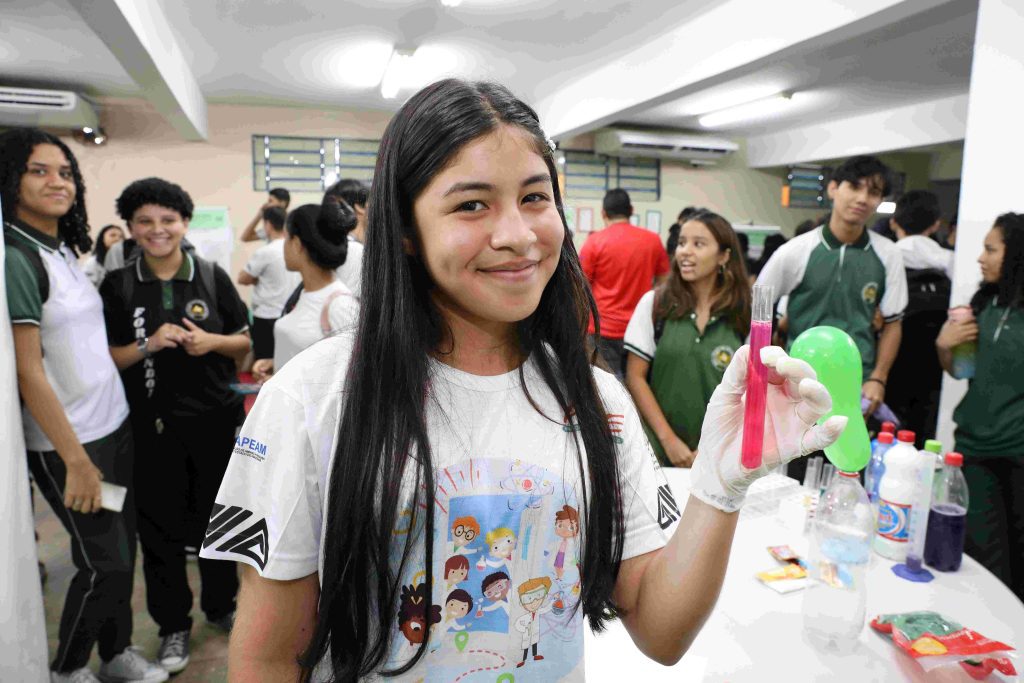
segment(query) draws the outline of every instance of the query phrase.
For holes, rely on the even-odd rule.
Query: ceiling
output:
[[[302,0],[204,0],[136,0],[159,6],[167,22],[166,38],[175,42],[207,101],[316,107],[335,106],[395,110],[402,99],[382,99],[377,85],[391,45],[418,47],[435,57],[419,76],[427,81],[448,74],[501,81],[532,103],[599,66],[635,53],[637,46],[673,32],[723,4],[712,0],[466,0],[457,8],[443,7],[438,0]],[[968,91],[977,0],[937,1],[931,9],[852,38],[785,50],[705,90],[627,115],[619,123],[650,127],[698,128],[695,114],[711,96],[741,92],[753,85],[798,93],[786,113],[718,130],[733,135],[754,135]],[[96,98],[144,96],[142,90],[67,0],[4,0],[0,8],[0,84],[74,89]]]

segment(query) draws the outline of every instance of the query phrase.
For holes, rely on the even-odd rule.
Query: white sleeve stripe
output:
[[[653,357],[649,355],[640,349],[628,343],[624,343],[624,349],[627,351],[632,353],[649,362],[653,362]]]
[[[26,318],[19,319],[12,319],[11,324],[29,324],[34,325],[38,327],[41,326],[41,321],[36,319]]]

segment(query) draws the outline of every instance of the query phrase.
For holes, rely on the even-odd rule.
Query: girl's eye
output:
[[[460,212],[477,212],[486,208],[482,201],[474,200],[461,203],[456,210]]]
[[[543,202],[548,200],[547,196],[541,193],[533,193],[526,195],[523,199],[523,203],[534,203]]]
[[[73,179],[73,175],[71,171],[67,170],[68,171],[61,171],[60,173],[60,177],[65,180],[71,180]]]

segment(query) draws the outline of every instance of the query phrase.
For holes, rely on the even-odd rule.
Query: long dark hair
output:
[[[997,217],[993,227],[1000,232],[1004,243],[1004,254],[999,281],[992,283],[983,283],[971,300],[971,306],[976,315],[996,297],[1000,306],[1024,308],[1024,214],[1008,212]]]
[[[347,236],[356,223],[356,217],[350,206],[329,196],[325,196],[321,205],[311,204],[302,205],[289,213],[285,224],[288,234],[299,239],[313,263],[323,269],[334,270],[345,263],[347,256]]]
[[[466,144],[507,124],[529,132],[549,171],[564,232],[559,262],[535,311],[515,328],[522,355],[531,357],[565,415],[574,411],[579,427],[575,451],[582,482],[583,519],[581,608],[596,631],[617,612],[611,600],[622,554],[624,523],[616,452],[584,343],[588,319],[596,310],[565,220],[555,162],[535,112],[500,85],[447,79],[427,87],[411,98],[390,121],[381,142],[368,209],[368,238],[363,265],[362,290],[388,294],[364,298],[346,388],[330,482],[318,622],[311,644],[300,660],[308,677],[317,662],[329,658],[336,680],[351,681],[380,669],[390,649],[399,582],[417,544],[424,548],[426,596],[433,596],[435,478],[433,457],[425,423],[430,357],[446,337],[444,320],[430,298],[434,286],[420,257],[406,253],[405,241],[419,246],[412,204],[432,179]],[[409,467],[415,493],[414,516],[397,567],[389,561],[401,500],[402,483]],[[389,674],[401,674],[412,668],[425,653],[430,631],[412,659]],[[547,417],[561,424],[562,415]]]
[[[712,295],[711,312],[725,316],[741,338],[745,338],[749,332],[751,316],[751,292],[748,282],[748,277],[736,232],[724,217],[709,211],[702,211],[691,216],[686,220],[700,222],[709,230],[717,244],[720,252],[726,249],[730,250],[728,261],[717,275]],[[679,319],[695,310],[696,297],[691,287],[682,277],[674,255],[670,255],[672,266],[669,276],[655,291],[654,316],[659,319]]]
[[[121,230],[120,226],[113,224],[108,224],[101,229],[96,239],[93,253],[98,263],[102,265],[104,262],[108,249],[105,243],[105,234],[111,230]],[[123,231],[122,232],[122,236],[124,236]]]
[[[72,207],[58,222],[58,237],[68,245],[76,255],[87,253],[92,247],[85,204],[85,188],[77,160],[65,143],[55,136],[35,128],[11,129],[0,135],[0,201],[6,214],[13,217],[19,202],[20,182],[27,169],[28,161],[35,147],[41,144],[52,144],[62,151],[70,163],[76,194]]]

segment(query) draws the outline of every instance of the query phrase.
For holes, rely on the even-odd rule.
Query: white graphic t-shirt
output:
[[[583,512],[574,439],[575,419],[562,414],[531,360],[522,369],[529,393],[545,415],[532,406],[524,392],[518,370],[501,376],[474,376],[433,361],[426,421],[435,468],[433,595],[427,596],[421,540],[404,576],[394,613],[390,667],[414,656],[427,628],[431,633],[429,651],[411,671],[396,680],[464,683],[523,680],[580,682],[584,677],[582,612],[573,612],[580,593],[579,537]],[[295,357],[265,386],[240,433],[217,499],[200,556],[250,563],[265,579],[291,580],[315,573],[322,567],[322,537],[327,514],[326,486],[334,453],[344,378],[353,340],[349,334],[325,340]],[[663,547],[680,515],[663,474],[659,472],[629,395],[611,374],[594,370],[619,455],[626,528],[623,560]],[[400,555],[410,528],[395,528],[394,557]],[[404,520],[409,518],[413,501],[411,486],[406,487]]]

